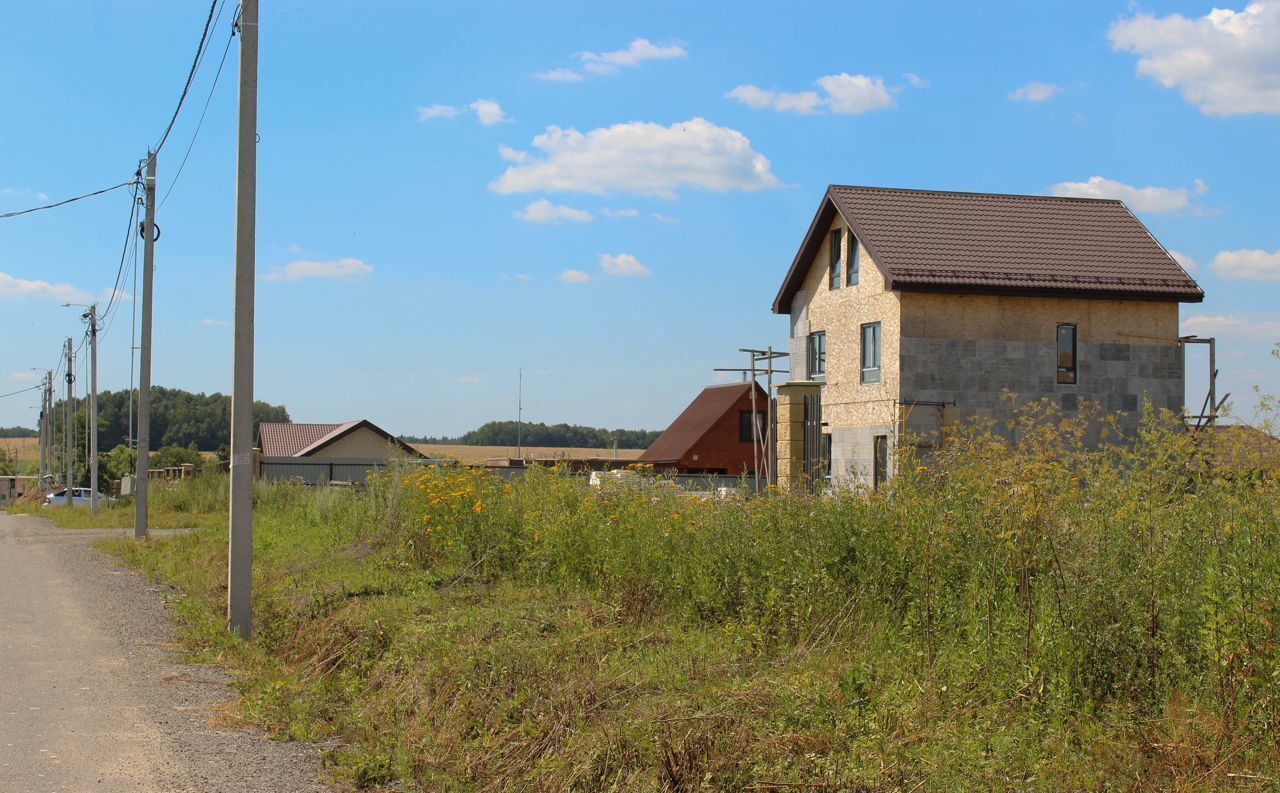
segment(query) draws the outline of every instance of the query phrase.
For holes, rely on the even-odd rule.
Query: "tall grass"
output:
[[[534,469],[516,480],[458,467],[387,471],[360,492],[274,485],[258,491],[258,661],[244,682],[246,715],[300,738],[337,730],[350,742],[336,762],[358,783],[373,784],[399,778],[427,789],[744,789],[751,785],[817,785],[824,789],[1207,787],[1276,782],[1280,725],[1280,480],[1211,466],[1170,415],[1151,412],[1135,436],[1122,438],[1097,415],[1067,420],[1046,406],[1030,406],[1009,427],[960,429],[924,463],[903,450],[897,479],[886,490],[817,496],[774,492],[748,500],[709,500],[683,495],[660,479],[595,491],[561,469]],[[181,582],[202,605],[189,616],[211,624],[221,605],[222,536],[214,531],[126,551],[136,562]],[[208,508],[214,495],[195,492],[189,504]]]

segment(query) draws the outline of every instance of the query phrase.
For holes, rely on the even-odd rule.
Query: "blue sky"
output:
[[[1273,0],[1214,11],[1209,3],[983,3],[841,3],[313,2],[262,0],[256,393],[304,422],[370,418],[396,433],[451,434],[515,413],[516,369],[523,367],[526,418],[625,427],[664,428],[718,367],[742,365],[741,346],[786,346],[786,321],[768,309],[827,183],[1023,193],[1055,192],[1123,197],[1161,242],[1189,259],[1208,299],[1182,308],[1184,331],[1220,337],[1221,388],[1249,406],[1251,385],[1280,392],[1280,364],[1267,355],[1280,336],[1280,192],[1280,5]],[[0,73],[19,76],[0,82],[0,213],[126,181],[165,127],[190,63],[208,5],[136,1],[6,4],[0,12]],[[229,391],[237,40],[180,178],[158,215],[153,382],[198,391]],[[131,199],[124,190],[50,211],[0,221],[0,394],[32,384],[30,368],[54,367],[64,338],[83,334],[78,313],[59,304],[105,298],[114,282]],[[189,99],[159,160],[160,196],[166,194],[194,132],[230,31],[233,2],[223,9]],[[128,387],[131,306],[126,299],[101,341],[100,388]],[[0,399],[0,425],[36,423],[35,394]],[[1189,360],[1188,404],[1203,399],[1202,362]]]

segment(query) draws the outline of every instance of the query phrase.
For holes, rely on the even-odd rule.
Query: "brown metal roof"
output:
[[[886,278],[887,288],[901,290],[1050,295],[1199,302],[1204,293],[1122,202],[1116,200],[954,192],[832,185],[827,191],[805,239],[775,299],[774,313],[789,313],[791,300],[800,288],[827,230],[837,214],[848,224]]]
[[[346,425],[342,424],[287,423],[261,422],[258,427],[259,447],[262,451],[263,456],[278,457],[295,456],[301,451]]]
[[[638,461],[646,463],[672,463],[680,461],[701,438],[745,395],[749,395],[752,383],[744,382],[706,387],[640,457]],[[760,394],[761,411],[768,405],[768,397],[763,388],[756,386]]]
[[[264,422],[259,425],[259,446],[264,456],[299,457],[309,455],[333,443],[361,427],[367,428],[416,457],[422,456],[418,451],[388,433],[368,420],[358,420],[338,424],[272,423]]]

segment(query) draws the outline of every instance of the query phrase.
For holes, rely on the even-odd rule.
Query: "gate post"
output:
[[[808,451],[805,443],[806,397],[820,398],[821,384],[815,381],[791,381],[777,385],[777,479],[779,487],[784,490],[804,491],[807,487],[810,475],[808,468]]]

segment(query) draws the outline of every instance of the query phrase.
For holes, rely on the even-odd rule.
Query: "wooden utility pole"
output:
[[[145,212],[141,230],[144,242],[141,335],[139,354],[137,452],[134,485],[135,509],[134,537],[140,539],[148,536],[148,509],[151,363],[152,345],[152,297],[155,231],[155,198],[157,153],[149,151],[145,160],[144,201]]]
[[[254,301],[255,295],[257,97],[258,67],[258,0],[242,0],[241,15],[236,25],[241,38],[236,199],[233,368],[231,422],[228,594],[227,615],[229,629],[247,641],[252,635],[251,616],[253,450]]]

